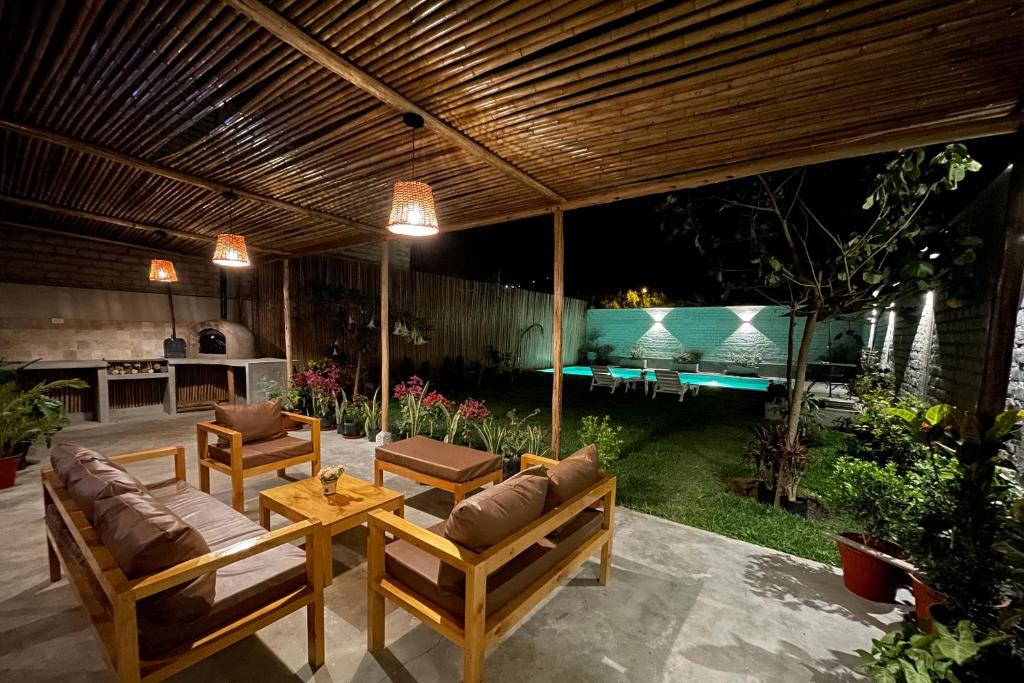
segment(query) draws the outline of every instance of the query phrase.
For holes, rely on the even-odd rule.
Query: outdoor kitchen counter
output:
[[[173,414],[180,410],[196,409],[207,406],[216,400],[223,400],[223,392],[218,399],[212,394],[207,394],[201,385],[190,390],[183,370],[190,366],[205,366],[209,369],[198,375],[198,367],[191,373],[200,384],[212,384],[209,372],[217,372],[216,367],[224,368],[224,375],[220,377],[226,382],[226,398],[229,403],[253,403],[266,400],[266,390],[269,384],[284,386],[287,380],[285,360],[277,358],[214,358],[206,356],[195,358],[178,358],[166,359],[171,377],[171,388],[175,397],[174,406],[166,412]],[[207,389],[212,392],[217,391],[211,386]]]

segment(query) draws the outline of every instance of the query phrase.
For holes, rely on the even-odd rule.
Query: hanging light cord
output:
[[[416,176],[415,163],[416,165],[416,128],[412,128],[412,180],[415,180]]]

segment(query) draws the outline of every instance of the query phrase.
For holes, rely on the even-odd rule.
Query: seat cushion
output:
[[[242,457],[243,469],[254,467],[313,453],[313,443],[309,440],[291,436],[278,436],[274,438],[246,443],[242,446]],[[231,464],[230,446],[218,444],[208,446],[210,457],[227,465]]]
[[[187,644],[305,585],[305,552],[294,545],[286,544],[218,569],[213,603],[209,612],[201,618],[173,628],[140,617],[140,650],[144,658],[153,658],[178,646]],[[199,532],[212,551],[221,550],[235,544],[265,534],[266,530],[225,504],[183,482],[169,482],[152,489],[154,497],[170,509],[176,512]]]
[[[502,469],[502,461],[500,456],[466,447],[441,442],[421,435],[376,448],[376,459],[408,468],[416,472],[454,483],[466,482]]]
[[[103,496],[113,496],[130,492],[143,493],[147,489],[142,482],[119,466],[105,458],[96,458],[83,454],[74,462],[67,465],[67,478],[65,485],[70,495],[86,517],[92,522],[95,517],[95,502]]]
[[[565,559],[601,529],[602,513],[589,509],[582,512],[558,531],[530,547],[488,578],[487,587],[487,614],[492,615],[526,590],[530,585]],[[442,581],[443,568],[450,568],[434,556],[403,540],[396,540],[385,547],[385,570],[387,574],[402,582],[419,595],[449,613],[454,618],[461,622],[465,611],[464,590],[464,574],[454,569],[461,581]],[[429,528],[433,533],[443,533],[443,522]]]
[[[503,540],[540,517],[543,511],[548,485],[545,466],[539,465],[527,469],[506,480],[464,500],[454,507],[445,524],[445,536],[452,541],[472,550],[479,552]]]
[[[548,471],[549,483],[544,511],[546,512],[572,498],[597,482],[600,468],[597,452],[595,445],[591,444],[580,449],[570,456],[562,460]]]
[[[103,544],[129,579],[144,577],[206,554],[211,550],[199,532],[181,519],[148,492],[126,492],[119,495],[102,497],[95,502],[95,529]],[[141,600],[139,604],[139,614],[152,621],[167,625],[178,625],[201,618],[209,612],[213,604],[216,579],[215,573],[209,573]]]
[[[249,405],[245,404],[238,404],[214,405],[215,419],[217,424],[241,433],[243,443],[277,438],[284,435],[284,431],[282,421],[280,399],[275,399]],[[227,440],[221,439],[222,444]]]

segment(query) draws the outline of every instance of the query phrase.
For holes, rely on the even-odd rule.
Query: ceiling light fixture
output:
[[[173,264],[170,260],[152,259],[149,274],[149,281],[153,282],[174,283],[178,282],[178,278]]]
[[[229,203],[228,231],[217,236],[214,254],[212,259],[215,264],[226,267],[249,267],[250,263],[245,237],[232,231],[233,223],[233,214],[232,205],[238,196],[231,192],[226,192],[222,194]]]
[[[437,234],[439,229],[432,189],[427,183],[414,180],[396,181],[394,185],[392,205],[387,227],[388,231],[395,234],[417,237]],[[415,131],[423,126],[423,117],[414,113],[405,113],[402,121],[412,129],[412,177],[415,177]]]

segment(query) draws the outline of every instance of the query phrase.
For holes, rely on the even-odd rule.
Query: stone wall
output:
[[[152,250],[0,226],[0,242],[4,245],[0,268],[0,357],[9,360],[74,360],[152,358],[163,357],[163,339],[171,335],[171,320],[166,285],[148,282],[149,261],[160,253]],[[185,337],[190,324],[219,317],[220,269],[204,257],[169,254],[180,281],[172,285],[178,336]],[[250,275],[245,270],[229,273],[229,319],[248,324]]]
[[[648,357],[668,359],[677,349],[700,350],[707,361],[726,361],[734,353],[760,352],[766,363],[784,364],[787,356],[788,317],[786,308],[778,306],[731,306],[718,307],[628,309],[590,309],[587,316],[588,334],[601,333],[597,344],[610,344],[614,349],[611,355],[626,356],[632,346],[643,346]],[[829,334],[833,337],[849,329],[859,333],[866,341],[866,328],[864,320],[852,320],[820,324],[813,338],[810,360],[826,360]],[[803,330],[804,320],[798,318],[794,337],[796,350]]]

